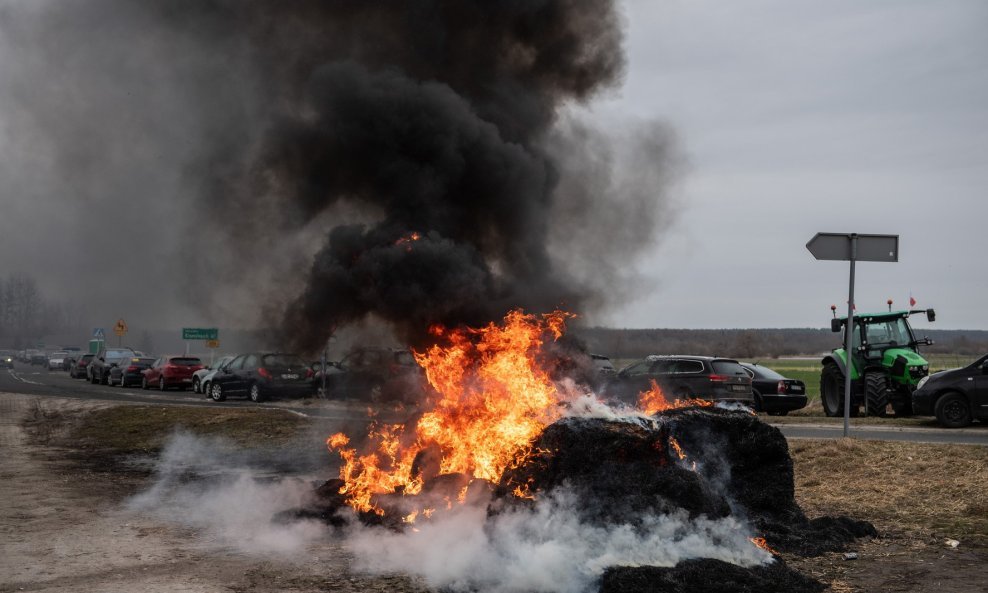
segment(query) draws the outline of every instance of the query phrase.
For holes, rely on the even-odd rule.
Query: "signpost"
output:
[[[128,328],[126,323],[121,317],[116,323],[113,329],[114,333],[118,336],[118,347],[122,345],[122,337],[128,332]]]
[[[844,438],[848,437],[851,387],[851,366],[853,362],[852,350],[855,270],[855,262],[860,261],[897,262],[899,253],[899,235],[823,233],[817,233],[805,246],[817,260],[850,261],[850,272],[848,309],[845,339],[845,350],[847,358],[847,368],[845,374],[844,405]]]
[[[207,341],[207,347],[214,348],[219,346],[218,337],[218,328],[183,328],[182,333],[182,339],[186,341],[186,350],[185,354],[189,355],[189,340],[202,340]],[[209,342],[215,342],[216,346],[214,347],[209,345]]]

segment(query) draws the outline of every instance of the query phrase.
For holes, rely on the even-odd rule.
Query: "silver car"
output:
[[[213,376],[216,372],[224,367],[235,358],[235,354],[219,358],[214,364],[199,370],[193,374],[193,389],[195,393],[209,394],[208,386]]]

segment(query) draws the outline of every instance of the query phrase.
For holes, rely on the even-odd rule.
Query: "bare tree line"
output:
[[[22,348],[31,345],[49,333],[80,330],[84,325],[84,309],[82,304],[69,301],[59,301],[46,299],[32,276],[23,274],[10,274],[4,278],[0,278],[0,344],[13,348]]]

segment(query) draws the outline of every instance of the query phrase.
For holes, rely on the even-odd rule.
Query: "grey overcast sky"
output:
[[[656,279],[655,289],[604,319],[608,324],[632,327],[818,327],[827,323],[831,303],[846,308],[849,266],[842,262],[817,262],[803,245],[818,231],[899,234],[901,251],[899,263],[860,263],[857,270],[856,299],[859,311],[885,310],[888,297],[905,307],[911,291],[919,307],[936,307],[939,328],[988,329],[988,5],[982,0],[810,1],[774,0],[740,2],[631,0],[627,1],[629,71],[622,91],[592,109],[599,119],[664,118],[675,128],[690,163],[678,189],[684,208],[655,255],[641,263],[642,272]]]
[[[904,307],[911,292],[920,307],[936,307],[939,329],[988,329],[988,3],[983,0],[757,0],[625,0],[627,67],[623,85],[576,112],[606,128],[625,129],[661,121],[674,131],[687,163],[673,192],[679,213],[647,256],[627,263],[647,278],[636,298],[588,321],[618,327],[825,327],[831,303],[845,307],[848,264],[815,261],[803,246],[818,231],[900,234],[900,262],[893,264],[863,263],[858,266],[858,310],[884,310],[887,297]],[[209,168],[203,145],[245,140],[227,133],[251,114],[252,105],[230,110],[250,86],[208,47],[147,21],[136,5],[88,18],[84,0],[0,0],[0,273],[32,272],[47,295],[91,303],[103,326],[119,316],[144,319],[158,327],[210,323],[233,325],[258,320],[256,296],[236,285],[222,296],[227,310],[211,314],[196,307],[197,291],[182,279],[190,257],[181,247],[189,236],[208,237],[211,230],[182,196],[191,193],[190,174]],[[237,270],[250,262],[232,261],[220,269]],[[196,258],[223,257],[201,249]]]

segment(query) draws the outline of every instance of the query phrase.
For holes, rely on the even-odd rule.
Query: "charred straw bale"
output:
[[[823,584],[792,569],[781,562],[750,568],[744,568],[715,559],[695,559],[682,562],[671,568],[647,566],[637,567],[613,567],[606,570],[601,580],[600,593],[818,593],[826,588]]]

